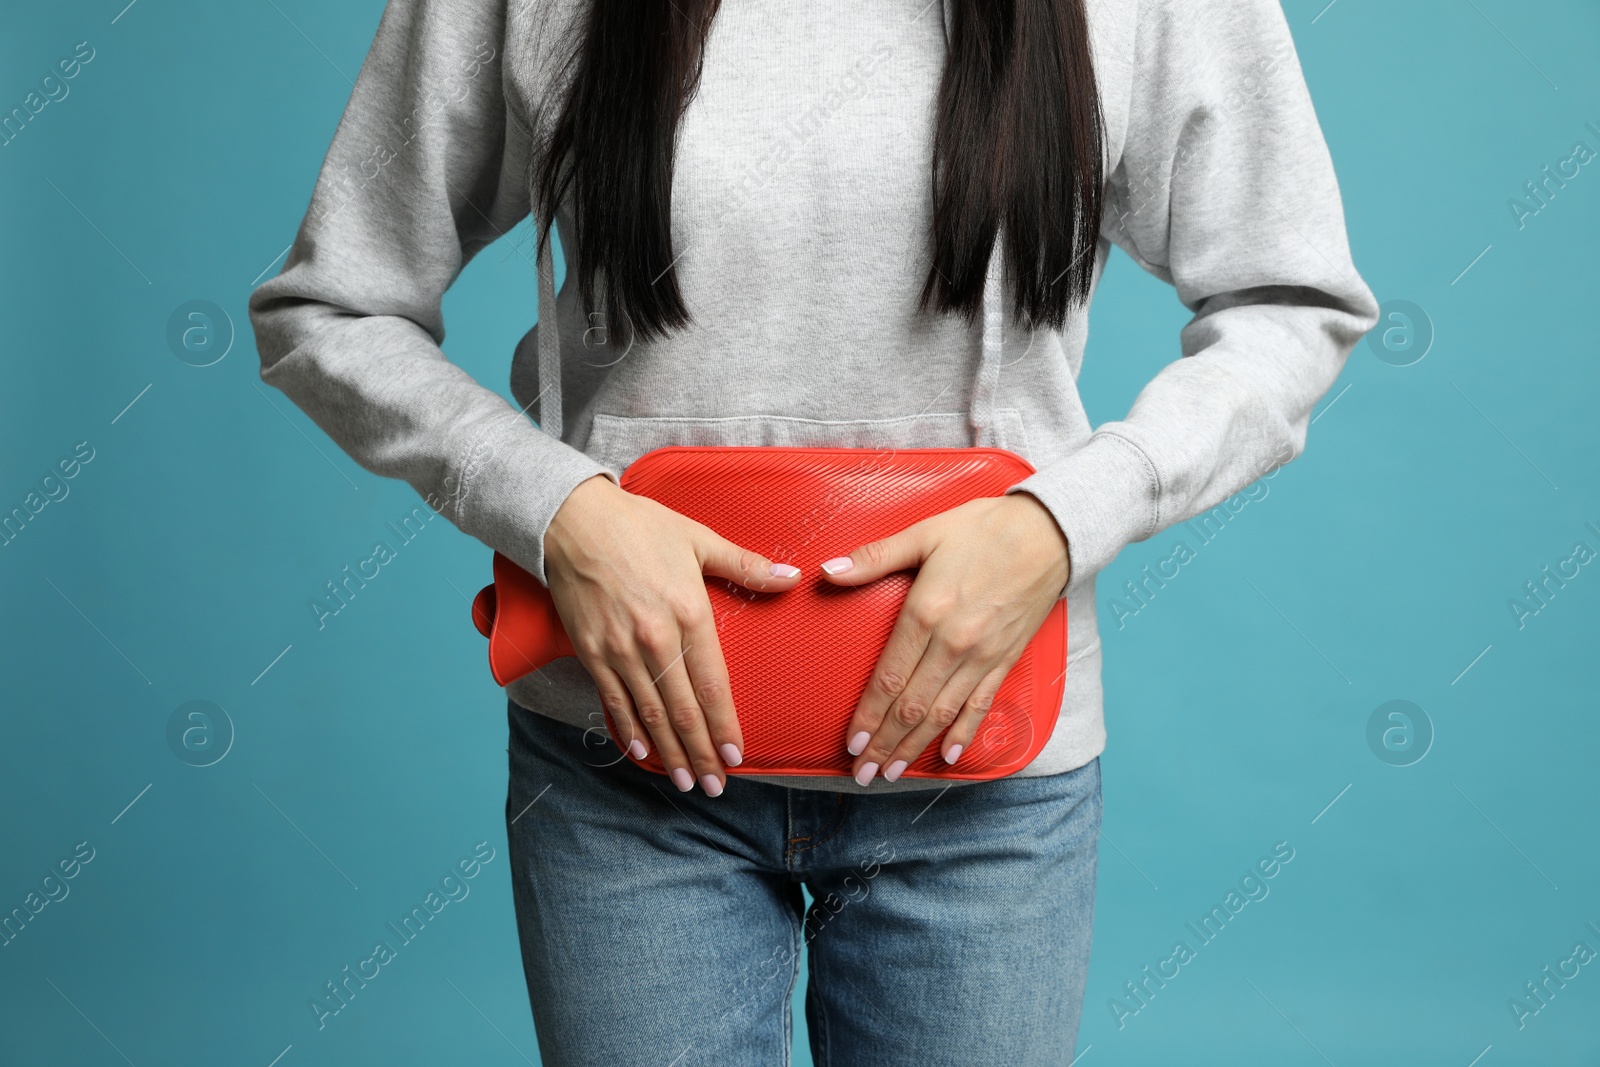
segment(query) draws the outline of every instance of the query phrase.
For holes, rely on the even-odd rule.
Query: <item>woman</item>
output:
[[[579,653],[509,685],[510,781],[506,811],[522,952],[545,1063],[787,1063],[800,946],[810,948],[806,1014],[818,1064],[1065,1063],[1072,1061],[1089,954],[1103,745],[1094,579],[1121,547],[1208,509],[1303,449],[1309,414],[1378,310],[1350,260],[1338,188],[1282,12],[1273,0],[831,0],[817,5],[699,0],[389,0],[285,269],[251,296],[263,372],[369,471],[405,479],[462,529],[515,560],[547,585]],[[743,745],[704,585],[708,575],[778,595],[810,577],[619,487],[618,473],[645,451],[670,444],[1003,447],[1024,455],[1038,471],[997,497],[968,502],[873,545],[838,545],[819,579],[847,586],[917,568],[897,626],[840,744],[856,777],[766,778],[734,774]],[[512,359],[513,407],[444,358],[440,298],[467,260],[529,215],[558,223],[573,283],[556,292],[548,226],[537,235],[540,318]],[[1178,358],[1150,380],[1125,418],[1091,429],[1076,390],[1088,304],[1112,243],[1173,287],[1192,313]],[[1060,718],[1040,756],[1009,778],[960,785],[898,776],[930,743],[956,764],[1001,680],[1058,598],[1070,615],[1069,667]],[[659,750],[675,785],[628,762],[602,729],[605,708],[636,756]]]

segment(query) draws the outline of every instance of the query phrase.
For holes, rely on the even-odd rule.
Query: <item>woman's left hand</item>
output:
[[[834,585],[856,586],[900,570],[919,568],[887,644],[857,706],[844,740],[855,761],[852,774],[865,786],[880,769],[891,782],[948,726],[941,749],[946,763],[954,763],[976,733],[1004,679],[1044,621],[1071,575],[1066,538],[1047,509],[1031,494],[1022,492],[972,500],[821,565]]]

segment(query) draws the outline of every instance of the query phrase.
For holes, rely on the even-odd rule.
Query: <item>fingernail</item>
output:
[[[725,764],[729,766],[738,766],[742,761],[742,756],[737,746],[731,743],[724,743],[719,750]]]
[[[870,734],[866,731],[860,731],[850,740],[847,746],[847,751],[852,755],[857,755],[861,753],[870,739]]]
[[[644,744],[638,739],[633,739],[628,746],[628,752],[634,759],[641,760],[645,758],[648,750]]]
[[[671,774],[671,778],[675,785],[682,791],[688,791],[693,788],[694,781],[693,777],[687,768],[674,768]]]
[[[723,790],[722,784],[715,775],[707,774],[701,777],[700,781],[703,788],[707,795],[713,797],[719,796]]]
[[[884,780],[894,782],[907,767],[907,761],[902,760],[896,760],[888,765],[883,774]]]
[[[962,744],[954,744],[944,756],[944,758],[948,765],[956,762],[963,749]]]
[[[849,556],[832,558],[824,562],[820,565],[823,570],[830,575],[842,574],[853,568],[853,562]]]
[[[863,786],[868,786],[879,766],[877,762],[868,762],[861,767],[855,779],[857,783]]]
[[[800,572],[799,568],[789,564],[771,563],[769,567],[769,575],[781,578],[789,578],[797,576]]]

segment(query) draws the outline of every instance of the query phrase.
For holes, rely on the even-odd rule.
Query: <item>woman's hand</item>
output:
[[[975,735],[1005,677],[1042,624],[1071,575],[1067,541],[1051,514],[1034,496],[1021,492],[973,500],[821,565],[835,585],[860,585],[901,569],[920,568],[902,606],[889,641],[856,708],[845,738],[857,781],[865,786],[882,767],[884,779],[894,781],[947,726],[942,756],[953,764]]]
[[[720,795],[725,784],[725,767],[741,763],[743,742],[703,575],[714,575],[756,591],[779,592],[793,588],[801,571],[732,544],[704,526],[648,498],[629,493],[601,474],[577,486],[558,510],[545,535],[546,569],[550,594],[579,659],[595,679],[604,705],[632,756],[643,759],[652,739],[675,785],[687,792],[697,779],[710,796]]]

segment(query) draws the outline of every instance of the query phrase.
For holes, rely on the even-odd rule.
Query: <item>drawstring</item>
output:
[[[557,318],[554,273],[552,255],[553,231],[548,227],[544,240],[540,242],[537,255],[538,297],[537,359],[539,392],[537,398],[539,428],[559,440],[563,437],[560,334]]]
[[[994,439],[998,388],[1004,341],[1002,232],[998,232],[988,264],[982,301],[983,325],[979,364],[974,377],[969,418],[973,433],[972,447],[999,447],[999,442]]]

